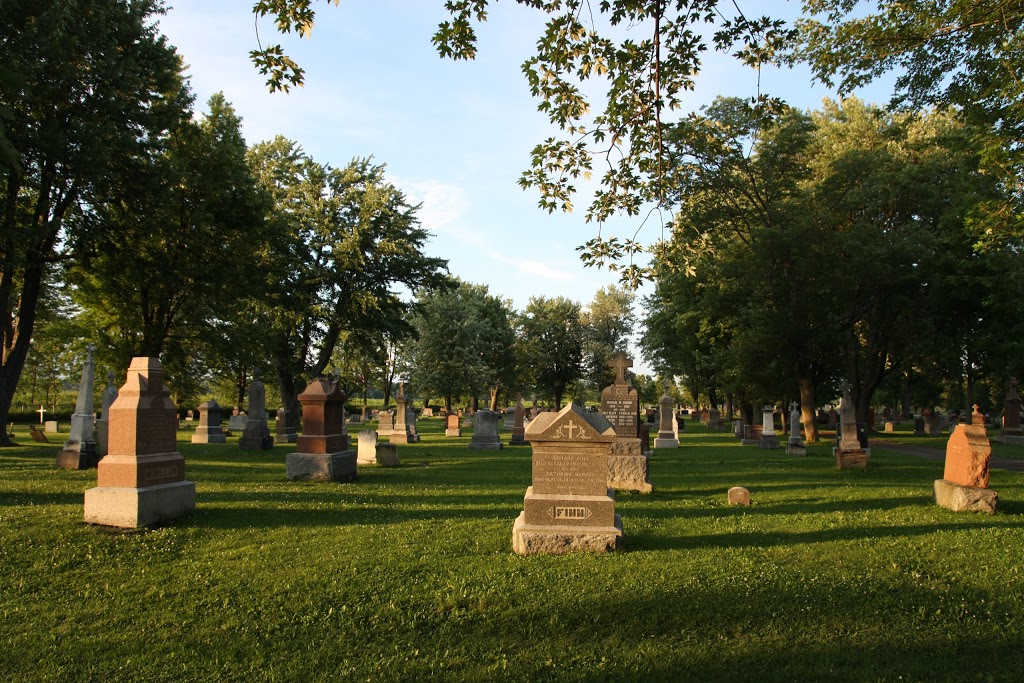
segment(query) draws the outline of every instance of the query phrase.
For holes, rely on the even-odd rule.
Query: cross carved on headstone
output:
[[[672,380],[670,379],[665,379],[663,383],[663,384],[665,391],[665,396],[669,395],[672,384]]]
[[[626,384],[626,369],[633,366],[632,360],[627,357],[623,351],[617,352],[608,365],[616,371],[615,385],[619,385]]]

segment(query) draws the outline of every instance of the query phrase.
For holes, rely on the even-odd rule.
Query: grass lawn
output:
[[[728,433],[708,433],[688,421],[679,450],[658,450],[651,462],[652,495],[621,493],[616,502],[625,530],[625,553],[521,558],[511,552],[511,528],[530,480],[529,447],[492,452],[468,451],[468,437],[444,439],[441,419],[420,421],[423,442],[399,447],[402,468],[361,467],[357,483],[288,483],[284,478],[285,444],[263,453],[241,452],[234,437],[225,445],[194,446],[180,433],[187,478],[197,483],[197,511],[163,528],[127,534],[82,524],[83,492],[95,484],[96,472],[59,471],[53,465],[62,435],[50,435],[54,445],[26,445],[0,453],[0,681],[428,680],[595,681],[607,680],[1016,681],[1024,674],[1024,475],[993,470],[990,486],[1001,494],[998,515],[955,514],[931,504],[931,481],[941,476],[942,463],[886,451],[878,440],[868,471],[836,471],[828,444],[810,447],[805,459],[743,446]],[[751,508],[727,508],[724,493],[734,484],[751,489]]]

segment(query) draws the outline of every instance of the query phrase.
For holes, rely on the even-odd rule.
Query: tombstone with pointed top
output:
[[[275,426],[274,443],[295,443],[297,439],[297,430],[296,421],[292,413],[286,407],[280,406],[275,417]]]
[[[1024,445],[1024,430],[1022,430],[1020,410],[1021,400],[1017,391],[1017,380],[1011,378],[1007,394],[1004,400],[1004,412],[1002,428],[1000,435],[1000,440],[1005,443],[1020,445]]]
[[[114,385],[114,375],[113,371],[107,371],[107,385],[101,395],[101,410],[100,417],[96,422],[96,443],[97,453],[99,457],[105,456],[108,451],[109,413],[110,407],[117,398],[118,394],[117,388]]]
[[[93,408],[93,398],[95,367],[93,356],[96,346],[91,343],[86,346],[87,356],[84,363],[75,411],[71,419],[71,429],[69,437],[56,457],[57,466],[64,469],[87,469],[96,467],[99,458],[94,437],[94,426],[95,416]]]
[[[226,435],[221,427],[222,415],[222,407],[214,400],[207,400],[198,407],[199,417],[199,424],[191,438],[191,443],[226,443]]]
[[[671,380],[664,380],[664,392],[659,401],[659,431],[654,443],[654,449],[674,449],[680,447],[676,433],[675,414],[675,403],[669,392],[671,387]]]
[[[994,514],[999,494],[988,488],[991,448],[982,417],[975,404],[971,422],[957,425],[947,444],[943,478],[935,481],[933,493],[936,504],[955,511],[976,511]],[[978,417],[982,418],[982,423],[978,424]]]
[[[649,476],[649,456],[644,453],[639,435],[639,398],[637,392],[630,384],[626,371],[634,362],[621,351],[618,351],[608,365],[616,371],[615,382],[601,391],[600,411],[614,427],[616,435],[608,460],[608,485],[614,489],[631,490],[647,493],[652,491]]]
[[[866,469],[870,451],[862,445],[858,437],[856,415],[851,395],[851,385],[846,382],[840,405],[840,417],[838,439],[838,445],[833,450],[837,469]]]
[[[297,452],[286,454],[286,476],[288,480],[338,481],[350,481],[356,478],[357,452],[349,449],[348,435],[345,430],[345,394],[338,383],[329,378],[321,376],[312,380],[298,397],[302,407],[303,433],[297,437],[296,446]]]
[[[512,446],[527,445],[524,435],[525,433],[525,424],[524,426],[525,411],[521,399],[519,399],[516,404],[513,410],[513,418],[512,433],[509,445]]]
[[[390,442],[394,444],[407,444],[415,441],[409,426],[409,413],[407,403],[407,398],[404,392],[404,383],[399,383],[399,391],[396,399],[395,421],[393,430],[390,436]]]
[[[515,425],[515,407],[509,405],[504,412],[504,419],[502,425],[501,425],[503,429],[512,430]]]
[[[248,412],[243,433],[239,441],[239,447],[243,450],[267,450],[273,447],[274,440],[270,434],[265,413],[265,388],[257,371],[249,388],[248,395]]]
[[[762,413],[763,419],[761,436],[758,444],[761,449],[776,449],[780,447],[779,439],[774,429],[774,405],[764,405]]]
[[[787,454],[801,456],[806,455],[806,448],[800,434],[801,413],[798,402],[793,401],[790,406],[790,435],[787,444],[786,450]]]
[[[473,416],[474,422],[474,431],[468,447],[472,450],[501,450],[503,445],[498,435],[498,423],[500,418],[499,413],[485,409],[475,411]]]
[[[179,517],[195,509],[195,484],[184,479],[184,459],[176,450],[177,426],[177,411],[163,383],[163,370],[158,358],[138,357],[132,359],[126,379],[110,409],[108,454],[100,460],[97,469],[97,487],[85,491],[84,522],[124,528],[145,527]]]
[[[623,533],[621,517],[615,513],[615,492],[607,484],[607,458],[617,435],[612,425],[602,414],[583,411],[573,402],[557,413],[544,413],[533,419],[525,434],[532,447],[532,484],[526,491],[523,511],[516,519],[513,530],[513,551],[521,555],[584,552],[604,553],[621,549]]]

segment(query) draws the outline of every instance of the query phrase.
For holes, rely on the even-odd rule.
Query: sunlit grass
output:
[[[182,431],[179,446],[197,490],[197,511],[158,530],[124,533],[82,525],[82,493],[95,483],[95,472],[57,471],[52,462],[60,443],[0,450],[0,680],[230,680],[871,680],[1017,680],[1024,665],[1021,550],[1024,544],[1024,476],[993,470],[991,486],[1001,494],[998,515],[955,514],[931,504],[931,487],[943,464],[887,451],[876,439],[868,471],[836,471],[828,442],[812,446],[804,459],[741,445],[726,432],[712,434],[688,422],[679,450],[657,451],[650,465],[654,494],[620,493],[616,503],[625,528],[625,552],[606,556],[518,557],[511,552],[511,530],[530,479],[530,448],[468,451],[469,430],[459,439],[445,439],[440,419],[420,421],[423,442],[400,447],[401,468],[360,467],[359,481],[342,484],[285,481],[284,456],[295,447],[281,444],[265,454],[239,451],[236,437],[223,446],[193,446]],[[753,507],[726,507],[725,491],[736,484],[751,489]]]

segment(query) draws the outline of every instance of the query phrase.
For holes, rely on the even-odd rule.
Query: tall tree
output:
[[[579,304],[563,297],[532,297],[520,321],[520,337],[522,345],[524,362],[532,369],[532,379],[537,388],[548,392],[556,409],[560,407],[567,388],[582,376],[583,345],[584,333]]]
[[[632,307],[635,295],[627,289],[610,285],[598,290],[581,316],[584,327],[584,361],[585,375],[592,389],[599,391],[614,380],[614,372],[607,364],[616,351],[624,350],[635,325],[635,316]]]
[[[47,271],[58,261],[72,257],[71,244],[81,245],[92,225],[80,219],[91,211],[93,193],[135,173],[139,160],[149,156],[153,142],[186,114],[189,98],[179,77],[180,62],[174,51],[158,33],[154,21],[161,8],[156,0],[4,0],[0,5],[0,65],[24,79],[15,84],[5,83],[4,104],[7,108],[7,139],[18,153],[17,164],[0,164],[0,412],[0,422],[5,422],[25,362]],[[2,433],[0,444],[10,445],[8,436]]]

